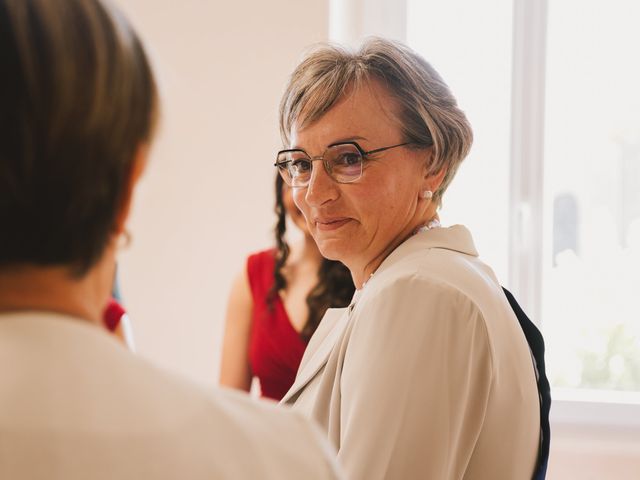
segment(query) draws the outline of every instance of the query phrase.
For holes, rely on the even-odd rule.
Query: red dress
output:
[[[289,389],[293,383],[306,346],[306,343],[292,325],[279,294],[274,300],[272,307],[269,306],[268,295],[274,283],[275,250],[268,250],[251,255],[247,260],[248,277],[253,299],[253,306],[252,329],[249,348],[249,359],[252,375],[259,377],[262,395],[279,401]]]

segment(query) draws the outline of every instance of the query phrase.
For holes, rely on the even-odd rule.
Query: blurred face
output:
[[[431,209],[435,215],[435,208],[430,201],[419,198],[424,189],[436,190],[434,180],[426,175],[430,149],[418,149],[405,146],[375,154],[365,161],[361,178],[353,183],[343,184],[337,183],[327,174],[320,161],[314,161],[309,186],[293,189],[294,201],[304,214],[309,230],[323,255],[328,258],[341,261],[350,269],[358,287],[368,278],[387,255],[408,237],[416,227],[427,222]],[[366,151],[405,142],[397,118],[398,106],[383,86],[375,80],[357,89],[351,91],[318,121],[302,129],[293,128],[290,148],[301,148],[311,156],[322,156],[329,145],[345,141],[355,141]]]
[[[292,221],[296,227],[302,231],[305,235],[309,235],[309,231],[307,225],[304,215],[294,202],[293,197],[293,193],[292,188],[284,184],[282,188],[283,205],[287,215]]]

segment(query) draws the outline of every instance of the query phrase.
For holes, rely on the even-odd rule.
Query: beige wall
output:
[[[230,282],[243,265],[246,253],[269,245],[273,216],[272,211],[273,159],[280,144],[277,126],[277,105],[287,77],[306,46],[327,37],[328,2],[324,0],[286,0],[221,2],[209,0],[116,0],[143,36],[155,65],[163,97],[162,122],[146,176],[139,187],[130,226],[134,242],[121,256],[121,287],[133,324],[139,353],[200,382],[213,383],[217,376],[224,310]]]

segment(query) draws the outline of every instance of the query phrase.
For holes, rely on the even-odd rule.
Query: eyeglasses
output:
[[[402,146],[408,145],[410,142],[403,143],[367,151],[363,150],[357,142],[346,142],[330,145],[322,156],[310,157],[303,149],[291,149],[279,151],[275,165],[284,181],[291,187],[307,187],[310,181],[313,161],[321,160],[328,175],[338,183],[353,183],[362,177],[364,161],[371,155]]]

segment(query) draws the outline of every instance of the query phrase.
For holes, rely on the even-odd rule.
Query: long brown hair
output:
[[[318,271],[318,283],[312,288],[307,297],[306,301],[309,311],[309,315],[301,333],[303,339],[308,341],[315,331],[325,313],[328,308],[337,308],[346,307],[351,300],[355,289],[350,272],[341,262],[330,260],[323,258]],[[285,265],[290,252],[289,246],[284,238],[286,231],[286,213],[283,198],[284,181],[278,173],[275,184],[275,211],[277,218],[276,224],[274,229],[276,245],[276,258],[274,272],[274,284],[268,295],[268,302],[271,309],[279,291],[286,289],[287,283],[282,271]]]

